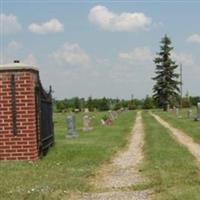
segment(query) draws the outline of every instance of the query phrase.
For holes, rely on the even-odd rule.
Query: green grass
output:
[[[193,117],[192,119],[188,119],[187,117],[187,113],[188,109],[182,109],[180,112],[180,117],[177,116],[171,113],[169,113],[161,111],[156,111],[154,112],[163,118],[163,119],[167,121],[175,127],[180,129],[184,131],[189,135],[198,143],[200,143],[200,121],[195,121],[194,119],[196,116],[196,110],[197,109],[193,108]]]
[[[81,128],[82,124],[82,114],[77,114],[76,119],[77,128],[79,133],[79,137],[74,139],[65,139],[66,129],[66,114],[54,114],[55,130],[55,145],[44,158],[35,162],[17,161],[4,161],[0,162],[0,199],[7,200],[18,200],[27,199],[40,200],[49,199],[47,200],[56,199],[69,199],[70,194],[78,191],[83,192],[87,192],[93,189],[89,184],[88,178],[94,175],[96,169],[103,163],[107,161],[112,157],[114,153],[127,144],[127,140],[135,117],[135,112],[123,113],[111,126],[106,126],[104,127],[100,125],[100,119],[106,113],[92,113],[93,118],[92,123],[96,130],[89,132],[82,132]]]
[[[164,128],[151,116],[147,113],[144,113],[145,133],[145,141],[144,150],[146,159],[143,171],[146,176],[151,180],[150,186],[155,189],[155,200],[200,200],[200,172],[199,167],[196,161],[186,148],[176,142],[170,135],[168,130]]]

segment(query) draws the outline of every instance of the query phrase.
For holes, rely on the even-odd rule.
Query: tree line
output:
[[[151,108],[153,107],[152,98],[148,97],[146,98],[150,99],[150,105],[149,106],[145,105],[145,101],[143,98],[142,100],[136,99],[127,100],[123,99],[113,98],[105,98],[107,97],[99,98],[94,98],[90,97],[86,99],[84,98],[74,97],[74,98],[59,100],[55,100],[54,98],[54,111],[60,112],[67,111],[83,110],[87,107],[89,111],[94,111],[96,110],[101,111],[114,110],[118,110],[122,108],[126,108],[130,110],[132,110],[147,107]]]
[[[119,110],[119,109],[124,108],[129,110],[142,109],[146,109],[159,108],[159,107],[152,97],[147,95],[144,99],[132,99],[128,100],[115,98],[105,98],[107,97],[99,98],[94,98],[90,97],[86,99],[77,97],[67,99],[59,100],[53,99],[54,105],[54,111],[57,112],[81,111],[84,111],[85,108],[89,108],[87,109],[92,112],[93,111],[97,110],[98,111]],[[186,94],[182,99],[182,107],[187,108],[198,105],[197,104],[197,102],[200,102],[200,98],[199,96],[193,97],[189,96]]]

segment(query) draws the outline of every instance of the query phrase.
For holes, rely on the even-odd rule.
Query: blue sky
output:
[[[168,34],[171,38],[174,49],[172,56],[177,62],[177,64],[182,63],[183,67],[184,92],[188,91],[192,95],[200,95],[199,81],[200,71],[200,28],[199,24],[200,16],[200,2],[196,1],[17,1],[1,0],[1,10],[0,14],[1,32],[1,55],[0,59],[1,63],[11,62],[15,59],[19,59],[24,62],[38,66],[40,70],[41,78],[44,86],[52,85],[54,89],[54,96],[57,98],[69,98],[75,96],[86,97],[91,96],[96,97],[100,97],[104,96],[109,97],[130,98],[132,93],[136,98],[143,98],[147,94],[152,95],[152,90],[153,82],[151,78],[154,74],[155,67],[152,61],[159,49],[159,41],[164,34]]]

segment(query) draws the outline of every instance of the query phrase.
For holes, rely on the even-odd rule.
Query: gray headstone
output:
[[[76,137],[77,135],[75,124],[75,116],[73,115],[68,115],[67,118],[67,137]]]
[[[114,119],[117,119],[118,115],[116,111],[112,111],[112,115],[114,116]]]
[[[112,111],[109,111],[108,114],[109,116],[112,120],[112,122],[115,118]]]
[[[190,119],[192,119],[192,110],[190,110],[192,109],[188,110],[187,114],[187,118]]]
[[[127,112],[130,110],[126,107],[125,109],[124,107],[124,111]]]
[[[200,102],[198,102],[197,105],[197,120],[200,121]]]

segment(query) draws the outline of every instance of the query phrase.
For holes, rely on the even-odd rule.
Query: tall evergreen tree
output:
[[[160,52],[156,54],[158,55],[154,60],[155,65],[156,63],[156,72],[155,70],[156,76],[152,79],[156,82],[153,88],[153,97],[157,105],[157,106],[161,107],[166,111],[168,106],[173,106],[176,104],[179,94],[180,91],[179,86],[180,82],[178,80],[179,75],[174,71],[176,70],[178,66],[171,58],[171,52],[173,49],[173,47],[171,47],[171,41],[170,39],[166,34],[161,40]]]

